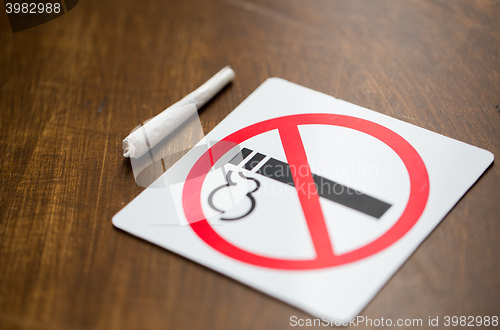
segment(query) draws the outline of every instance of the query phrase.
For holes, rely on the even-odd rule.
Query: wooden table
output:
[[[130,162],[121,156],[121,141],[134,126],[156,114],[200,85],[223,66],[232,65],[238,78],[202,110],[200,117],[206,134],[268,77],[279,77],[488,150],[500,157],[500,2],[495,0],[417,1],[322,0],[122,1],[82,0],[72,11],[46,24],[13,34],[6,14],[0,14],[0,170],[0,329],[290,329],[290,317],[311,318],[305,313],[199,265],[114,228],[110,218],[144,189],[134,183]],[[492,165],[361,314],[371,318],[405,319],[452,316],[500,315],[500,167]]]

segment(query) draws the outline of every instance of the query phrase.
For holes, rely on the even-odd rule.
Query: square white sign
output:
[[[280,79],[272,78],[265,82],[214,129],[194,148],[114,217],[113,224],[119,228],[215,270],[299,308],[317,317],[333,320],[349,320],[357,315],[437,225],[493,161],[493,153]]]

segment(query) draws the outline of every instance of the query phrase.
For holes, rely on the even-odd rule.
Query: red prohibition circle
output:
[[[219,252],[232,258],[251,265],[284,270],[307,270],[334,267],[363,259],[381,251],[393,244],[401,238],[413,227],[420,217],[427,203],[429,192],[429,180],[426,166],[417,151],[403,138],[392,130],[370,121],[350,116],[331,114],[300,114],[276,118],[257,123],[236,131],[220,141],[201,156],[189,172],[183,190],[182,198],[185,215],[192,229],[207,244]],[[201,203],[201,189],[206,176],[214,164],[236,145],[242,143],[250,138],[272,130],[278,129],[289,165],[301,162],[308,166],[299,132],[297,126],[314,124],[337,126],[356,130],[376,138],[391,148],[403,162],[410,177],[410,195],[405,209],[395,224],[380,237],[364,246],[343,254],[335,254],[327,231],[317,194],[309,194],[307,198],[298,193],[301,204],[316,251],[316,257],[312,259],[283,259],[266,257],[242,249],[230,243],[223,238],[211,227],[203,213]],[[294,180],[308,180],[307,176],[299,179],[294,176]],[[299,186],[295,181],[295,187]]]

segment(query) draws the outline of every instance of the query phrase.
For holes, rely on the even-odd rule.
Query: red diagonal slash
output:
[[[279,132],[286,157],[291,169],[291,172],[301,205],[317,255],[317,259],[330,258],[334,256],[333,249],[329,236],[326,224],[315,185],[300,134],[297,126],[293,124],[285,124],[279,128]]]
[[[379,124],[363,119],[350,116],[318,113],[319,114],[299,114],[270,119],[243,128],[231,134],[216,144],[201,156],[191,169],[184,185],[182,196],[184,214],[195,234],[215,250],[235,260],[252,265],[283,270],[310,270],[338,266],[366,258],[385,249],[403,237],[417,222],[426,206],[429,190],[429,180],[427,170],[421,157],[408,141],[393,131]],[[215,162],[236,146],[253,137],[275,129],[279,131],[288,163],[296,168],[292,174],[316,253],[316,259],[283,259],[266,257],[245,250],[227,241],[212,228],[204,216],[201,204],[201,190],[206,176]],[[343,254],[336,255],[333,250],[320,204],[298,128],[299,125],[328,125],[349,128],[371,136],[383,142],[399,156],[407,169],[410,180],[410,196],[404,212],[393,226],[380,237],[364,246]],[[306,186],[301,190],[300,185]]]

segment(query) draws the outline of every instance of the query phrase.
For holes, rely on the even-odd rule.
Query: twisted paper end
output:
[[[134,140],[128,137],[124,139],[122,143],[123,149],[123,156],[126,157],[130,157],[130,158],[134,157],[136,149],[136,144]]]

